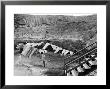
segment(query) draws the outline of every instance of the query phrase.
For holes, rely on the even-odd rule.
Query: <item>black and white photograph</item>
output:
[[[89,13],[91,14],[85,13],[86,14],[81,13],[77,14],[74,13],[69,15],[64,14],[59,15],[61,14],[56,15],[56,14],[49,15],[26,14],[14,14],[14,64],[14,76],[97,76],[97,14],[95,13]]]
[[[102,85],[106,83],[106,5],[75,5],[71,5],[65,4],[61,6],[59,2],[51,4],[41,3],[36,3],[36,5],[26,3],[26,5],[6,5],[5,10],[5,20],[3,20],[5,25],[5,32],[4,34],[5,38],[1,40],[6,42],[2,45],[2,49],[5,45],[4,53],[6,55],[4,56],[5,60],[4,65],[2,62],[2,66],[5,66],[5,76],[6,85],[98,85]]]

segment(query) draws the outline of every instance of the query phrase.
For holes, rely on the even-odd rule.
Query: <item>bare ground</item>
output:
[[[46,60],[45,63],[45,67],[44,67],[42,59],[38,57],[34,56],[31,57],[33,58],[27,58],[22,56],[18,54],[19,55],[15,55],[14,60],[15,60],[14,63],[14,75],[17,76],[62,76],[63,74],[63,68],[62,70],[63,63],[60,59],[60,61],[55,60],[57,61],[53,60],[54,61],[50,60]]]

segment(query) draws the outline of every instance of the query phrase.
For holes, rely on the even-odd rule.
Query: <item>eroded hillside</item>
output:
[[[96,38],[97,34],[97,15],[82,16],[78,16],[60,15],[33,15],[19,14],[15,14],[14,17],[14,30],[15,36],[14,34],[15,40],[32,40],[36,41],[41,40],[49,40],[53,42],[53,41],[57,41],[58,44],[60,41],[60,44],[65,43],[66,45],[69,44],[68,42],[72,43],[76,42],[77,43],[80,42],[80,43],[84,45],[92,43],[91,42],[91,38],[93,42],[97,40],[93,38]],[[82,45],[81,48],[83,47]],[[67,44],[66,43],[67,41]]]

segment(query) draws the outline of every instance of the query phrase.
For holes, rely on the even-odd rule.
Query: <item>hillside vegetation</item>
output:
[[[15,14],[14,17],[14,30],[15,36],[14,34],[15,40],[15,41],[18,40],[22,41],[25,40],[32,40],[36,41],[43,40],[49,40],[54,44],[70,50],[76,49],[80,49],[87,45],[88,44],[97,40],[96,38],[97,34],[97,15],[81,16],[57,15],[35,15],[19,14]],[[91,39],[93,40],[90,40]]]

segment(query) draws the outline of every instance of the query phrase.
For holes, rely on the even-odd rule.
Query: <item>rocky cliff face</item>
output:
[[[33,15],[19,14],[15,14],[14,17],[14,27],[15,39],[20,39],[18,38],[25,39],[39,39],[37,40],[42,39],[70,39],[74,41],[75,40],[81,40],[86,41],[93,37],[95,36],[93,35],[95,35],[97,31],[96,32],[97,24],[97,15],[83,16],[75,16],[59,15]]]

